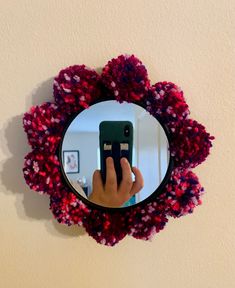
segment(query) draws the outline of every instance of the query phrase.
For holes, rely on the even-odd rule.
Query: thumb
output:
[[[132,188],[130,192],[131,196],[132,196],[139,192],[144,186],[144,180],[142,175],[140,171],[137,167],[132,167],[133,172],[135,176],[135,182],[134,180]]]

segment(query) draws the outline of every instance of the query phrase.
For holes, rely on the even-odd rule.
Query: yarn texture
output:
[[[32,107],[23,117],[23,126],[27,136],[28,142],[32,150],[25,158],[23,172],[26,183],[33,190],[42,194],[48,194],[50,198],[50,210],[59,223],[67,225],[74,225],[83,226],[89,235],[99,243],[109,246],[114,246],[128,234],[136,239],[149,240],[157,233],[164,229],[170,217],[177,218],[192,213],[196,207],[202,203],[202,197],[204,190],[192,169],[205,161],[210,152],[214,137],[209,134],[204,126],[195,120],[190,118],[190,112],[182,90],[179,86],[171,82],[164,81],[151,85],[148,77],[147,70],[140,60],[133,55],[121,55],[107,62],[100,75],[95,70],[83,65],[73,65],[61,70],[58,75],[54,78],[53,91],[55,99],[53,103],[46,102],[41,105]],[[100,99],[107,100],[113,99],[119,102],[126,102],[139,104],[143,107],[153,116],[161,120],[169,130],[170,136],[170,153],[174,163],[174,167],[170,178],[160,194],[151,198],[150,202],[126,209],[116,211],[100,210],[91,207],[75,196],[66,185],[61,171],[60,162],[56,154],[63,137],[63,133],[73,114],[88,108]]]

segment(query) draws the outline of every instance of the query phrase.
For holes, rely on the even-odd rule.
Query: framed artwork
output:
[[[65,172],[66,173],[68,174],[79,173],[80,169],[79,164],[79,151],[75,150],[64,150],[63,153],[63,164]]]

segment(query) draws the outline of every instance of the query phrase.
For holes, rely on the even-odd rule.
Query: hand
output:
[[[117,184],[117,178],[113,160],[112,157],[107,157],[106,162],[106,182],[104,185],[103,183],[100,171],[96,170],[93,175],[93,187],[91,195],[89,196],[89,200],[94,203],[102,206],[111,207],[120,207],[134,195],[140,191],[144,187],[144,182],[143,178],[139,169],[135,167],[132,167],[132,170],[128,161],[126,158],[121,158],[120,162],[122,170],[122,180],[119,186]],[[132,181],[132,171],[135,176],[135,182]]]

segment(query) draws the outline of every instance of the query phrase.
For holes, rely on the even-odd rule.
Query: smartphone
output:
[[[110,156],[114,159],[114,164],[117,177],[117,182],[119,186],[122,179],[122,171],[120,163],[120,159],[123,157],[127,158],[127,159],[132,167],[132,161],[133,139],[133,124],[129,121],[102,121],[99,126],[99,134],[100,156],[100,161],[101,173],[104,184],[106,180],[106,158]]]

